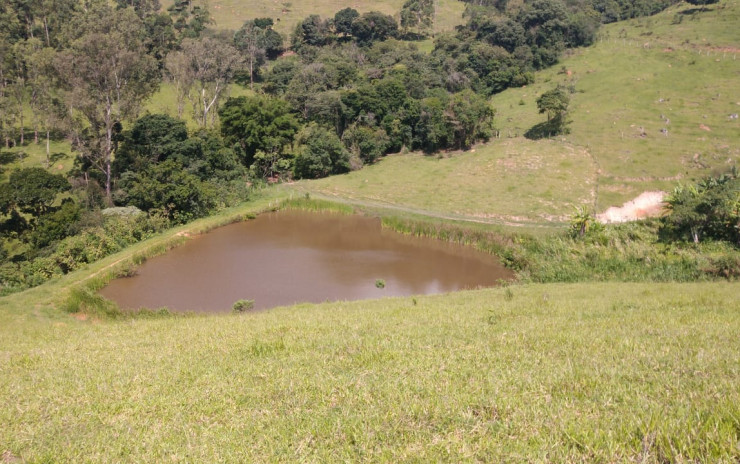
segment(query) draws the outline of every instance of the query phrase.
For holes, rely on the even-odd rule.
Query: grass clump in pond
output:
[[[249,311],[253,309],[255,304],[255,300],[241,299],[233,304],[232,308],[233,312],[240,313]]]
[[[375,283],[375,287],[379,289],[381,289],[385,288],[386,284],[385,280],[381,279],[376,279]]]

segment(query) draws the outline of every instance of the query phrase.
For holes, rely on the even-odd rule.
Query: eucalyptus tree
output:
[[[283,51],[283,39],[281,35],[272,29],[273,24],[273,20],[269,18],[258,18],[253,20],[248,20],[244,24],[234,35],[234,45],[244,55],[250,79],[250,89],[253,88],[254,75],[258,72],[259,67],[263,65],[266,58],[275,58]]]
[[[407,0],[402,7],[400,15],[400,24],[405,33],[411,28],[416,28],[422,35],[433,27],[433,22],[435,10],[434,4],[434,0]]]
[[[205,37],[198,39],[184,39],[180,50],[172,52],[167,56],[166,67],[175,84],[179,94],[178,98],[189,98],[192,104],[195,118],[202,127],[208,127],[211,110],[218,109],[218,104],[236,73],[243,68],[243,59],[234,47],[217,38]],[[215,120],[215,116],[210,119]]]
[[[159,79],[155,60],[146,54],[144,45],[145,31],[144,24],[132,8],[114,10],[104,3],[87,12],[77,25],[80,34],[71,43],[70,48],[60,53],[55,63],[63,87],[65,100],[69,108],[69,116],[74,132],[74,145],[89,166],[102,175],[108,201],[111,197],[111,164],[117,144],[116,138],[120,130],[122,121],[136,116],[144,99],[152,94],[157,87]]]

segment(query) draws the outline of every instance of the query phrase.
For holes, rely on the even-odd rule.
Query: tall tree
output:
[[[264,33],[263,29],[257,26],[254,20],[249,20],[235,33],[234,40],[234,44],[239,51],[242,52],[245,58],[250,81],[250,89],[253,89],[253,85],[255,70],[261,66],[264,62],[266,54],[265,49],[261,47],[260,38]]]
[[[567,116],[569,103],[570,99],[566,91],[559,86],[540,95],[536,101],[539,113],[545,113],[547,116],[548,125],[551,129],[551,133],[555,134],[565,132],[568,121]]]
[[[352,22],[352,35],[356,38],[358,42],[365,44],[369,44],[375,41],[382,41],[388,38],[396,36],[398,31],[398,24],[392,16],[375,11],[364,13],[364,14]]]
[[[132,9],[113,10],[105,4],[87,13],[86,28],[81,36],[72,42],[71,48],[61,53],[56,62],[56,67],[64,86],[66,101],[71,110],[72,120],[76,122],[76,147],[89,164],[103,174],[107,199],[111,199],[111,165],[116,146],[116,135],[123,120],[135,117],[143,100],[155,91],[158,81],[156,61],[145,53],[143,42],[145,28],[141,20]]]
[[[338,174],[348,172],[350,168],[349,153],[334,132],[314,123],[310,123],[297,136],[298,147],[294,171],[296,176],[300,178],[318,178],[325,177],[331,174]]]
[[[6,89],[13,103],[13,110],[19,125],[19,145],[25,144],[25,115],[24,106],[26,101],[27,91],[28,63],[31,45],[29,45],[29,41],[34,41],[34,39],[28,39],[17,42],[13,47],[11,54],[11,66],[10,78]]]
[[[348,7],[344,9],[337,12],[334,17],[334,27],[336,32],[345,36],[350,36],[351,32],[352,22],[361,15],[359,13],[357,10]]]
[[[401,10],[401,17],[400,24],[406,33],[411,28],[416,28],[419,33],[423,34],[433,27],[434,7],[434,0],[407,0],[404,4]]]
[[[0,205],[0,212],[9,213],[11,209],[16,208],[25,213],[31,214],[37,217],[48,211],[58,194],[70,189],[70,184],[63,176],[51,174],[39,166],[15,171],[10,175],[8,184],[2,184],[6,192],[1,196],[3,200]]]
[[[195,91],[189,93],[194,112],[194,116],[202,127],[207,127],[209,123],[208,117],[213,109],[217,109],[219,103],[235,73],[243,68],[243,60],[237,50],[229,44],[215,38],[206,37],[199,39],[185,39],[182,44],[182,51],[174,52],[175,56],[171,60],[168,56],[167,64],[170,74],[179,76],[185,87],[191,82]]]

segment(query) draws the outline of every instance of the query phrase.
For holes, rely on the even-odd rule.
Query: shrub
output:
[[[234,303],[232,307],[233,311],[239,313],[246,312],[253,309],[255,302],[254,300],[240,299]]]

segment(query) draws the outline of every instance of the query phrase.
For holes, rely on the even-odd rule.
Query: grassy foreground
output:
[[[738,284],[608,284],[517,286],[436,296],[299,306],[246,315],[115,321],[81,321],[55,312],[32,318],[6,318],[14,299],[0,300],[2,323],[0,345],[0,449],[6,462],[205,462],[343,461],[407,462],[736,462],[740,456],[740,305]]]

